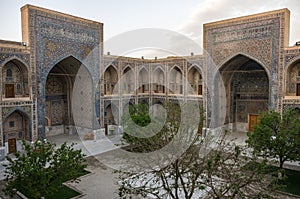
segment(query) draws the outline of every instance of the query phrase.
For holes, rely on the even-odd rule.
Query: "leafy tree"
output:
[[[139,103],[141,104],[131,105],[129,107],[129,112],[130,116],[134,122],[140,126],[148,126],[146,125],[150,124],[151,120],[149,113],[149,109],[147,105],[148,104],[143,103]]]
[[[267,158],[273,158],[278,160],[280,169],[282,169],[284,162],[289,161],[295,161],[300,160],[300,126],[299,119],[297,115],[295,110],[291,109],[287,109],[283,111],[282,116],[278,112],[272,111],[267,112],[260,115],[258,125],[254,127],[254,132],[248,132],[248,137],[247,143],[254,149],[254,153]]]
[[[23,145],[24,151],[15,153],[15,158],[7,157],[9,164],[5,165],[5,171],[6,179],[8,182],[5,188],[6,193],[13,195],[16,189],[22,192],[31,198],[39,198],[47,196],[45,195],[50,195],[57,191],[60,186],[62,186],[62,183],[68,180],[73,180],[77,182],[80,175],[86,166],[84,157],[85,155],[79,150],[73,149],[74,143],[69,146],[65,143],[56,149],[53,143],[43,140],[38,140],[31,145],[23,141]]]
[[[174,103],[166,102],[163,106],[166,112],[166,118],[163,118],[162,115],[157,115],[150,118],[150,111],[148,106],[143,103],[129,106],[129,114],[124,114],[123,119],[123,124],[125,125],[123,137],[124,141],[130,145],[130,150],[138,152],[146,152],[154,151],[162,147],[168,143],[172,138],[177,131],[180,125],[180,109],[179,105]],[[161,121],[164,121],[166,125],[161,125]]]
[[[137,170],[137,172],[124,172],[124,168],[116,172],[119,174],[120,184],[119,194],[121,198],[129,198],[134,195],[144,197],[151,196],[157,198],[170,198],[175,199],[188,198],[200,198],[204,197],[213,198],[258,198],[268,194],[272,189],[271,182],[272,178],[266,178],[265,170],[267,161],[264,160],[257,164],[257,156],[248,157],[245,155],[248,150],[247,146],[238,146],[227,139],[226,134],[223,134],[220,139],[215,140],[213,136],[209,135],[204,139],[198,133],[190,144],[186,151],[178,157],[172,158],[169,153],[164,157],[175,160],[166,165],[149,168],[150,162],[157,161],[157,165],[161,165],[162,161],[166,161],[166,159],[151,157],[141,162],[136,162],[137,167],[141,165],[147,168],[143,171]],[[158,149],[169,142],[180,128],[181,111],[179,106],[168,102],[165,106],[167,114],[166,124],[159,133],[157,137],[152,137],[151,142],[148,140],[139,139],[139,152],[147,153],[152,151],[153,148]],[[200,111],[199,129],[202,129],[203,119],[203,111]],[[180,130],[188,136],[191,132],[187,127]],[[187,117],[198,117],[194,115],[183,114]],[[178,150],[175,143],[174,151]]]
[[[135,195],[142,197],[169,198],[175,199],[188,198],[213,198],[217,199],[222,198],[261,198],[270,196],[272,191],[275,187],[275,178],[270,178],[270,175],[265,173],[267,165],[267,160],[259,162],[255,156],[249,157],[245,155],[248,149],[247,146],[237,146],[232,142],[227,142],[225,136],[213,145],[213,149],[206,155],[202,154],[205,143],[198,137],[193,144],[182,155],[165,167],[149,169],[144,172],[133,173],[118,171],[120,182],[119,194],[121,198],[129,198]]]

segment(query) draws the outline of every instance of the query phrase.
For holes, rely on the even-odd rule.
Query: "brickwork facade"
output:
[[[284,9],[243,17],[204,24],[203,45],[205,52],[201,55],[196,55],[155,59],[143,59],[103,54],[103,24],[101,23],[30,5],[26,5],[21,8],[22,22],[22,42],[0,41],[0,65],[2,70],[0,74],[0,121],[0,143],[8,153],[7,142],[9,138],[18,140],[22,138],[32,141],[40,137],[51,136],[58,132],[65,133],[75,125],[94,130],[113,124],[119,124],[126,104],[145,103],[149,105],[160,104],[167,100],[197,100],[206,112],[206,125],[211,126],[210,122],[215,116],[211,112],[225,110],[224,123],[236,130],[248,131],[249,115],[272,109],[279,111],[286,107],[300,107],[300,46],[289,46],[289,27],[290,13],[288,9]],[[215,92],[221,80],[224,85],[226,102],[216,110],[211,109],[213,103],[221,103],[214,100]],[[73,97],[77,99],[75,107],[72,101]],[[114,109],[118,109],[118,115],[114,114]],[[216,73],[220,73],[220,78],[216,78]],[[77,117],[85,115],[76,122]]]

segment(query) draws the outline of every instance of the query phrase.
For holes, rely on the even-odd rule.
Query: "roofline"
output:
[[[21,10],[28,9],[33,9],[49,13],[62,16],[70,18],[74,18],[78,20],[86,22],[99,24],[103,25],[103,23],[101,22],[88,19],[86,19],[82,17],[74,16],[75,15],[68,14],[61,12],[53,10],[48,9],[46,8],[40,7],[33,5],[29,4],[25,4],[27,5],[22,6],[20,10],[23,11]]]
[[[204,23],[203,26],[209,27],[210,26],[215,26],[221,24],[223,24],[229,22],[241,21],[242,20],[248,19],[259,16],[266,16],[272,14],[280,13],[281,12],[285,12],[290,13],[289,9],[288,8],[284,8],[282,9],[274,10],[260,13],[252,14],[244,16],[232,18],[227,19],[223,20],[221,20],[213,22]]]

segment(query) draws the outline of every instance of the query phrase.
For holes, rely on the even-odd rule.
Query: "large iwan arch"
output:
[[[75,127],[93,128],[93,118],[94,114],[93,99],[93,88],[91,75],[81,62],[72,56],[69,56],[57,63],[49,72],[46,79],[45,88],[45,109],[44,122],[47,118],[46,136],[50,136],[56,134],[68,133],[71,131],[75,131]]]
[[[265,68],[261,64],[247,56],[239,54],[230,59],[219,67],[218,71],[223,82],[225,91],[226,97],[227,98],[218,100],[225,100],[227,101],[222,103],[227,107],[222,107],[226,112],[224,124],[229,125],[233,130],[244,131],[252,130],[253,126],[257,123],[257,115],[262,112],[269,110],[270,98],[270,81],[268,73]]]

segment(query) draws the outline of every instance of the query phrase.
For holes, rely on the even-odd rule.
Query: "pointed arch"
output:
[[[16,141],[17,142],[19,141],[17,140],[22,140],[24,139],[28,141],[31,141],[32,137],[31,132],[31,122],[30,118],[27,113],[22,110],[22,109],[17,108],[12,110],[9,113],[4,116],[2,125],[3,127],[3,140],[4,142],[8,142],[8,153],[13,153],[17,151]]]
[[[29,115],[22,109],[17,107],[17,108],[12,109],[14,110],[10,110],[7,114],[3,116],[3,121],[7,118],[13,113],[15,112],[19,112],[23,114],[25,115],[23,116],[25,116],[29,119],[30,119]]]
[[[30,96],[29,81],[29,70],[27,65],[21,60],[17,58],[9,58],[11,59],[5,61],[5,64],[3,64],[2,71],[2,89],[3,87],[2,93],[3,99],[8,98],[14,98],[16,97],[21,98],[26,97],[26,98]]]
[[[155,71],[159,69],[162,71],[164,72],[162,73],[165,73],[165,69],[160,65],[154,68],[156,69],[152,70]]]
[[[140,67],[138,71],[139,72],[142,70],[146,70],[149,74],[149,69],[145,66],[144,65]]]
[[[138,92],[141,93],[148,93],[150,92],[150,88],[149,84],[150,86],[149,75],[149,71],[144,67],[143,67],[139,70],[138,77]]]
[[[164,69],[162,67],[158,66],[159,67],[156,67],[153,73],[152,80],[152,89],[154,92],[155,93],[165,93],[165,86],[166,82],[165,73]]]
[[[73,126],[79,126],[87,128],[93,128],[93,98],[94,100],[93,91],[93,79],[87,67],[80,61],[73,56],[68,56],[61,60],[51,67],[51,70],[47,71],[47,75],[45,79],[43,90],[44,99],[43,103],[45,108],[45,111],[41,117],[44,118],[48,118],[50,122],[48,124],[53,128],[47,128],[47,136],[55,135],[59,132],[64,133],[66,128],[67,129]],[[45,126],[45,120],[43,120],[43,126]],[[85,115],[84,119],[81,115]]]
[[[51,67],[48,67],[43,74],[44,74],[45,80],[46,78],[49,74],[50,71],[56,66],[60,63],[66,60],[70,59],[75,60],[78,64],[79,62],[81,67],[82,65],[86,70],[87,71],[89,76],[92,77],[93,77],[90,70],[89,69],[83,61],[74,55],[72,54],[67,54],[69,55],[65,55],[58,58],[58,59],[53,62],[52,61]]]
[[[109,67],[113,67],[117,72],[118,70],[118,69],[116,65],[112,63],[108,63],[110,64],[106,65],[104,71],[108,69]]]
[[[203,71],[201,67],[197,64],[193,64],[193,65],[189,67],[188,72],[192,69],[194,68],[202,75],[203,75]]]
[[[125,67],[124,68],[122,72],[122,74],[124,74],[129,71],[130,71],[130,70],[134,72],[134,70],[132,66],[128,65]]]
[[[216,116],[224,115],[225,124],[232,124],[234,129],[232,130],[247,131],[249,126],[248,119],[250,114],[259,114],[259,112],[268,111],[270,104],[270,78],[268,69],[262,64],[255,59],[252,59],[250,56],[240,53],[229,58],[217,67],[219,75],[216,74],[213,84],[215,89],[213,91],[215,96],[222,96],[222,99],[214,99],[214,104],[217,104],[213,111]],[[219,86],[220,82],[223,82],[223,86]],[[220,119],[216,118],[216,121]],[[223,111],[227,113],[220,112]]]
[[[235,59],[239,57],[245,57],[256,62],[257,63],[262,67],[263,67],[263,68],[267,74],[269,81],[271,80],[271,76],[269,68],[262,62],[256,58],[248,54],[241,52],[234,54],[226,59],[217,66],[216,71],[220,71],[223,66]]]
[[[117,85],[119,79],[117,70],[113,65],[109,65],[106,69],[104,73],[104,78],[103,76],[104,82],[104,93],[105,95],[109,95],[115,93],[117,93],[118,89],[116,85]]]
[[[133,68],[130,66],[128,66],[124,68],[122,75],[122,84],[123,88],[122,89],[124,94],[129,94],[134,92],[135,88],[135,76]]]
[[[188,94],[191,95],[202,95],[202,88],[203,80],[201,72],[200,71],[202,70],[198,69],[194,64],[188,71],[187,79],[188,81]]]
[[[29,67],[27,63],[23,60],[16,56],[11,56],[13,57],[8,58],[5,60],[4,61],[2,64],[2,67],[6,64],[11,61],[15,61],[19,62],[26,67],[27,70],[29,70]]]
[[[285,90],[285,94],[288,96],[300,96],[300,57],[298,57],[288,64],[285,70],[284,71],[284,76]]]
[[[169,89],[171,94],[183,94],[183,73],[181,69],[176,65],[171,68],[169,76]]]

